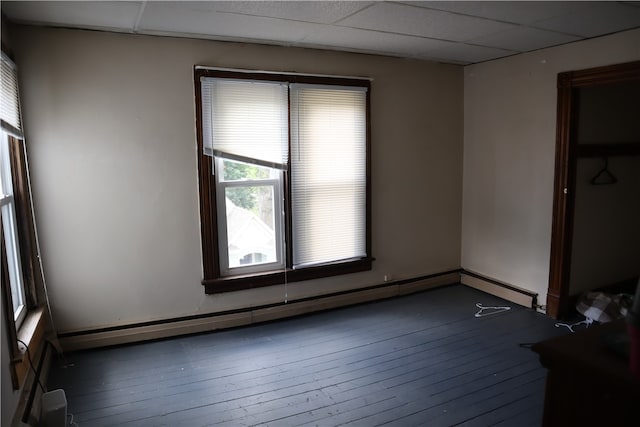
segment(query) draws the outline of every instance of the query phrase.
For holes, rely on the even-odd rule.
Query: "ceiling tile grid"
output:
[[[505,30],[515,27],[511,24],[431,9],[427,9],[411,5],[383,2],[379,2],[374,5],[347,18],[337,23],[339,25],[407,35],[412,35],[451,41],[465,41],[472,38]]]
[[[307,23],[299,21],[287,20],[264,16],[254,16],[245,14],[218,12],[217,5],[206,2],[185,2],[186,4],[174,2],[146,2],[137,30],[138,33],[172,34],[195,37],[200,36],[204,38],[219,38],[224,40],[255,41],[263,40],[277,44],[296,42],[303,38],[321,24]]]
[[[577,2],[572,7],[570,13],[558,15],[536,22],[532,25],[538,28],[561,32],[586,37],[594,37],[605,34],[638,27],[640,24],[640,8],[627,4],[616,2]]]
[[[431,60],[456,64],[471,64],[640,27],[640,2],[596,1],[187,1],[59,1],[53,2],[31,1],[1,1],[2,12],[10,21],[38,25],[93,29],[120,32],[247,42],[339,50]]]
[[[581,39],[576,36],[554,32],[536,29],[531,27],[520,26],[512,29],[479,37],[469,41],[471,43],[484,46],[506,49],[521,52],[525,52],[547,47],[577,41]]]
[[[133,28],[140,6],[140,2],[120,2],[116,1],[102,2],[39,2],[17,1],[8,2],[2,1],[0,5],[3,13],[10,18],[16,17],[22,22],[41,24],[49,24],[62,26],[111,29],[116,28]]]
[[[376,3],[372,1],[282,1],[278,2],[262,1],[221,1],[215,3],[214,7],[217,12],[226,13],[233,13],[254,16],[261,16],[313,23],[326,24],[332,24]]]

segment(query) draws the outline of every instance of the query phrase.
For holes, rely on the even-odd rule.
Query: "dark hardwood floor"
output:
[[[237,426],[265,425],[370,426],[384,425],[411,426],[538,426],[541,422],[546,371],[540,365],[536,354],[519,344],[536,342],[566,332],[565,328],[555,328],[553,320],[535,312],[464,286],[455,285],[408,296],[253,326],[159,341],[68,354],[54,362],[48,382],[48,389],[64,388],[68,402],[68,409],[78,426],[191,426],[214,425]],[[476,303],[513,307],[509,311],[478,318]]]

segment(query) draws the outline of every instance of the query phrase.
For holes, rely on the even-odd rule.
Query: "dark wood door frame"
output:
[[[576,164],[578,153],[576,137],[578,110],[578,89],[582,87],[620,83],[640,79],[640,61],[626,63],[575,71],[565,72],[558,74],[557,87],[558,92],[554,192],[550,260],[550,272],[547,299],[547,314],[554,318],[560,318],[568,312],[569,298],[569,286],[573,232]]]

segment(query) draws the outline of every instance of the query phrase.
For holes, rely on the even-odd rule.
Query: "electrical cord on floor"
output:
[[[67,414],[67,416],[69,419],[68,425],[70,426],[79,427],[79,426],[74,420],[74,415],[70,413],[71,414]]]
[[[46,393],[47,391],[41,382],[37,372],[33,363],[33,360],[30,353],[28,345],[24,341],[17,339],[18,342],[22,344],[25,348],[30,367],[42,391],[42,393]],[[74,414],[70,413],[66,415],[69,419],[68,426],[79,427],[79,426],[74,420]]]
[[[37,381],[43,393],[46,393],[46,389],[41,382],[38,373],[35,368],[33,362],[29,349],[28,345],[23,341],[19,339],[17,339],[18,342],[22,344],[25,348],[30,366],[31,370],[32,370]]]

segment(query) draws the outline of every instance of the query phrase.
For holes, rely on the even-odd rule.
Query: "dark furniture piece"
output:
[[[635,380],[630,373],[628,359],[614,350],[610,342],[626,335],[626,324],[623,319],[609,323],[591,327],[572,334],[555,338],[535,344],[532,349],[539,354],[542,365],[548,369],[543,420],[543,426],[640,426],[640,381]]]

